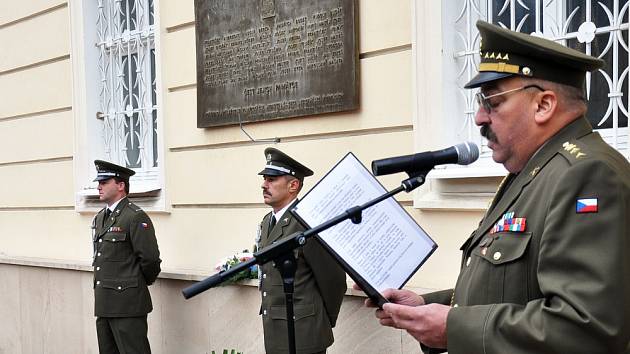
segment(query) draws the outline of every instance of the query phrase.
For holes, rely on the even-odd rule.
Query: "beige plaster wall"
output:
[[[163,92],[164,97],[167,186],[169,203],[173,208],[169,216],[158,217],[159,226],[167,229],[168,247],[163,247],[166,261],[175,268],[203,270],[221,257],[252,245],[257,223],[267,211],[260,198],[260,177],[256,175],[264,162],[262,151],[271,144],[252,144],[237,126],[202,129],[196,128],[195,39],[193,1],[163,0],[161,4],[161,24]],[[388,2],[366,0],[358,2],[360,22],[360,81],[361,107],[358,111],[248,124],[244,125],[249,134],[257,138],[280,138],[281,142],[274,146],[296,157],[314,170],[316,174],[305,182],[307,190],[346,153],[351,150],[367,165],[376,158],[412,153],[417,140],[430,135],[431,130],[413,126],[412,53],[411,49],[412,19],[411,1],[403,0]],[[453,285],[457,273],[460,243],[468,236],[481,214],[477,212],[423,211],[411,207],[413,196],[404,194],[397,197],[440,245],[436,253],[416,276],[410,281],[409,286],[421,288],[443,288]],[[400,175],[378,178],[389,188],[396,188],[401,180]]]
[[[72,65],[70,59],[70,20],[68,4],[40,2],[38,6],[28,1],[5,14],[0,25],[0,42],[7,50],[0,53],[0,91],[5,99],[0,107],[0,209],[1,231],[21,237],[0,240],[0,253],[8,256],[45,258],[84,261],[90,257],[88,241],[91,213],[73,215],[77,183],[73,178],[73,153],[88,147],[78,146],[72,132]],[[195,62],[193,1],[162,0],[159,4],[164,135],[165,193],[168,203],[167,213],[151,213],[158,230],[165,269],[186,269],[210,273],[217,259],[252,246],[257,223],[267,211],[260,197],[260,177],[256,175],[264,161],[262,152],[267,145],[251,143],[237,126],[203,129],[196,128]],[[428,132],[413,126],[411,31],[411,2],[401,0],[387,4],[377,1],[359,1],[361,108],[357,111],[281,120],[246,125],[247,132],[258,138],[278,137],[282,141],[275,146],[297,157],[317,173],[305,182],[308,189],[347,152],[352,151],[367,165],[374,159],[413,152],[415,142]],[[442,272],[434,275],[423,269],[410,282],[411,286],[426,288],[450,286],[454,279],[457,266],[443,267],[452,261],[451,245],[460,242],[474,225],[479,213],[422,211],[412,208],[412,196],[404,194],[397,197],[441,245],[425,268]],[[397,187],[401,176],[388,176],[379,179],[389,188]]]

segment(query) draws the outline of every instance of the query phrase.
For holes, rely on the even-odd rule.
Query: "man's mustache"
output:
[[[488,124],[485,124],[481,126],[480,131],[481,136],[485,138],[489,141],[496,143],[498,143],[498,140],[496,135],[494,132]]]

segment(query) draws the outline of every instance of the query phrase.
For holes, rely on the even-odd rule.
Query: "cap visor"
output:
[[[468,89],[480,87],[483,84],[501,79],[515,75],[510,73],[490,72],[480,72],[463,87]]]
[[[265,169],[258,173],[258,175],[262,175],[275,176],[285,175],[286,173],[274,169],[266,168]]]
[[[93,180],[94,182],[101,181],[113,178],[113,176],[98,176]]]

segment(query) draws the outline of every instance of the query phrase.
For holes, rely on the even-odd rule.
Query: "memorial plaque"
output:
[[[198,128],[267,120],[358,109],[358,53],[356,0],[195,0],[197,67]]]

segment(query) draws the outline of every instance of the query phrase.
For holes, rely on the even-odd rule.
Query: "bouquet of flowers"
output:
[[[246,249],[240,253],[224,258],[214,267],[218,272],[222,272],[226,271],[243,262],[250,260],[254,256]],[[243,279],[258,279],[258,265],[254,265],[249,268],[240,272],[222,284],[231,284]]]

